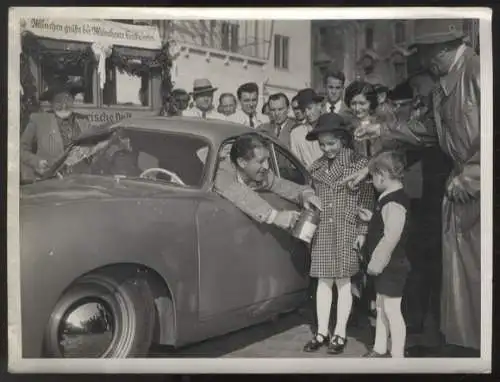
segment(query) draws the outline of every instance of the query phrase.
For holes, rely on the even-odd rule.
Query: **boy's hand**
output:
[[[383,269],[381,269],[372,261],[371,260],[367,267],[367,271],[368,275],[375,276],[380,275],[378,274],[382,273]]]
[[[366,236],[364,235],[358,235],[356,239],[355,240],[354,245],[354,249],[357,251],[361,251],[361,250],[364,245],[366,238]]]

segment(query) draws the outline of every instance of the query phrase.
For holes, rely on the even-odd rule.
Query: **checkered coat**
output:
[[[339,184],[341,180],[363,168],[367,165],[367,160],[351,149],[342,149],[337,156],[329,170],[327,158],[323,156],[314,162],[310,170],[313,180],[314,187],[322,203],[323,209],[320,216],[321,220],[312,244],[310,277],[341,278],[351,277],[359,272],[359,257],[353,246],[358,235],[367,233],[367,224],[360,221],[358,217],[359,207],[372,209],[374,202],[374,191],[371,184],[363,183],[358,189],[354,191],[347,187]]]

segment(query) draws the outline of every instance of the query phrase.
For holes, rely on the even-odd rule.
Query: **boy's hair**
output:
[[[396,179],[400,180],[403,179],[406,163],[404,154],[400,152],[396,151],[383,151],[374,156],[368,163],[368,169],[371,174],[381,173],[382,171],[386,171],[392,179]]]

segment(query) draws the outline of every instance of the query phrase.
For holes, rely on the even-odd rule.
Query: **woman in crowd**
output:
[[[359,259],[358,252],[364,244],[367,225],[358,219],[358,207],[371,208],[373,200],[373,189],[368,183],[354,192],[338,183],[347,175],[366,165],[367,160],[352,149],[352,138],[343,118],[337,114],[328,113],[320,116],[315,128],[305,137],[310,141],[318,140],[323,155],[313,163],[310,170],[315,188],[320,198],[323,208],[317,233],[312,244],[310,276],[318,279],[316,294],[316,306],[318,325],[317,332],[313,339],[305,345],[304,351],[313,352],[328,344],[329,354],[338,354],[343,352],[347,343],[347,325],[353,301],[351,291],[351,277],[359,272]],[[333,335],[330,340],[328,333],[329,320],[332,303],[332,288],[335,283],[337,290],[337,318]]]

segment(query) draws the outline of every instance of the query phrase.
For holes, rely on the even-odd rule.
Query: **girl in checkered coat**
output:
[[[318,278],[316,297],[316,304],[318,327],[315,337],[305,345],[304,351],[315,351],[328,344],[328,353],[333,354],[342,353],[347,343],[346,328],[351,311],[353,299],[351,292],[351,277],[359,272],[359,250],[363,246],[368,226],[357,217],[360,208],[371,209],[374,201],[374,189],[368,182],[354,191],[341,183],[342,179],[367,166],[367,159],[352,149],[352,139],[349,127],[345,125],[344,119],[337,114],[329,113],[321,116],[314,130],[306,136],[306,140],[318,140],[324,156],[314,162],[310,169],[315,189],[321,200],[322,205],[321,220],[312,245],[310,277]],[[336,325],[332,338],[328,334],[328,326],[332,301],[332,289],[334,283],[338,292]]]

